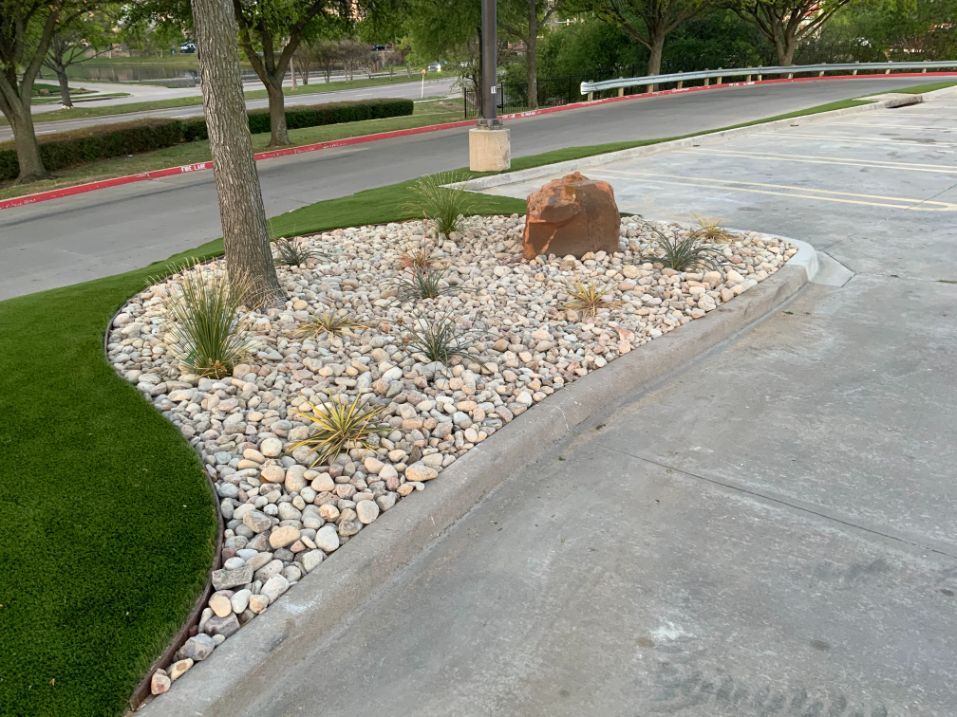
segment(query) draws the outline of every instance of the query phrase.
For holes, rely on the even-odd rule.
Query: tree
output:
[[[793,65],[794,56],[802,40],[817,33],[841,8],[848,4],[851,0],[732,0],[731,7],[742,16],[751,19],[774,46],[778,64],[784,66]]]
[[[18,182],[32,181],[48,176],[40,155],[31,112],[34,83],[57,29],[63,25],[68,24],[89,8],[90,3],[82,0],[0,0],[0,110],[7,119],[14,133],[14,141],[19,167]]]
[[[233,287],[242,287],[247,304],[257,308],[280,305],[284,298],[276,273],[271,251],[264,207],[247,118],[236,43],[237,25],[230,0],[192,0],[192,13],[201,73],[205,114],[217,188],[228,275]]]
[[[108,51],[112,46],[114,38],[112,30],[115,19],[105,12],[87,12],[79,15],[68,25],[61,25],[52,37],[49,50],[42,65],[54,72],[58,80],[62,104],[67,107],[73,107],[69,86],[67,71],[70,66],[91,59]]]
[[[271,128],[270,145],[284,145],[289,143],[285,115],[282,83],[293,55],[304,39],[318,36],[325,28],[348,22],[348,3],[332,4],[331,0],[232,0],[234,13],[238,24],[240,45],[253,68],[267,90]]]
[[[647,48],[649,52],[647,71],[649,75],[661,74],[662,59],[666,38],[671,32],[699,13],[709,4],[711,0],[585,0],[578,3],[579,8],[593,11],[598,17],[610,23],[620,26],[631,38]]]
[[[799,62],[846,61],[929,60],[951,60],[957,53],[957,0],[858,0],[851,3],[827,24],[820,33],[804,41],[799,49]]]
[[[530,108],[538,108],[538,36],[550,17],[559,9],[560,0],[511,0],[504,3],[500,10],[501,16],[500,21],[506,34],[521,42],[524,48],[527,92],[527,103]]]

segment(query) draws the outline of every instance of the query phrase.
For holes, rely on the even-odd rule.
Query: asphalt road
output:
[[[34,205],[0,211],[0,299],[108,275],[135,268],[198,245],[221,234],[212,172],[204,172],[119,187]],[[921,83],[921,79],[883,78],[754,86],[652,98],[559,113],[510,122],[514,157],[556,149],[632,139],[666,137],[718,128],[846,98],[882,92]],[[259,166],[267,214],[276,215],[316,201],[467,165],[467,130],[458,129],[260,162]]]
[[[420,81],[406,82],[310,94],[288,96],[285,103],[287,107],[376,98],[399,98],[418,99],[422,97],[446,97],[455,83],[454,79],[445,78],[425,81],[424,92]],[[203,115],[202,104],[190,106],[113,115],[47,122],[35,121],[35,128],[38,135],[52,134],[100,124],[114,124],[148,118],[179,119]],[[248,110],[268,107],[268,98],[247,100]],[[0,129],[0,142],[13,139],[12,128],[3,125]]]

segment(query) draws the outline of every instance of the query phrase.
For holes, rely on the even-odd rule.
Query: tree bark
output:
[[[21,101],[18,106],[11,107],[11,112],[7,116],[14,134],[14,142],[19,168],[18,183],[27,183],[43,179],[49,176],[41,158],[39,144],[35,134],[32,116],[29,104],[24,107]]]
[[[776,44],[776,52],[779,65],[784,66],[790,66],[794,64],[794,56],[796,52],[798,44],[797,39],[793,37],[785,37],[782,42]]]
[[[661,71],[663,52],[666,36],[663,32],[654,35],[650,38],[649,49],[649,58],[647,68],[648,75],[660,75]],[[657,89],[657,85],[650,85],[648,91],[653,92]]]
[[[278,281],[272,256],[259,179],[253,155],[240,74],[238,49],[235,42],[237,26],[231,3],[227,0],[192,0],[192,11],[201,71],[205,113],[217,187],[228,274],[233,287],[244,292],[247,305],[254,308],[282,305],[285,297]]]
[[[270,120],[270,146],[276,146],[289,145],[288,133],[284,105],[284,95],[280,79],[279,84],[271,81],[266,85],[269,106]]]
[[[73,106],[69,84],[69,82],[65,68],[59,65],[54,71],[58,80],[61,98],[61,104],[66,107],[72,108]]]

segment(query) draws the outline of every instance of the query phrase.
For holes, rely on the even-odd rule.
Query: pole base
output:
[[[469,135],[469,166],[472,171],[481,172],[503,171],[510,168],[510,131],[502,127],[477,127],[470,130]]]

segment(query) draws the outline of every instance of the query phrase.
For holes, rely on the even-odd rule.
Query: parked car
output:
[[[196,45],[191,41],[182,44],[179,48],[179,52],[185,54],[191,54],[196,52]]]

